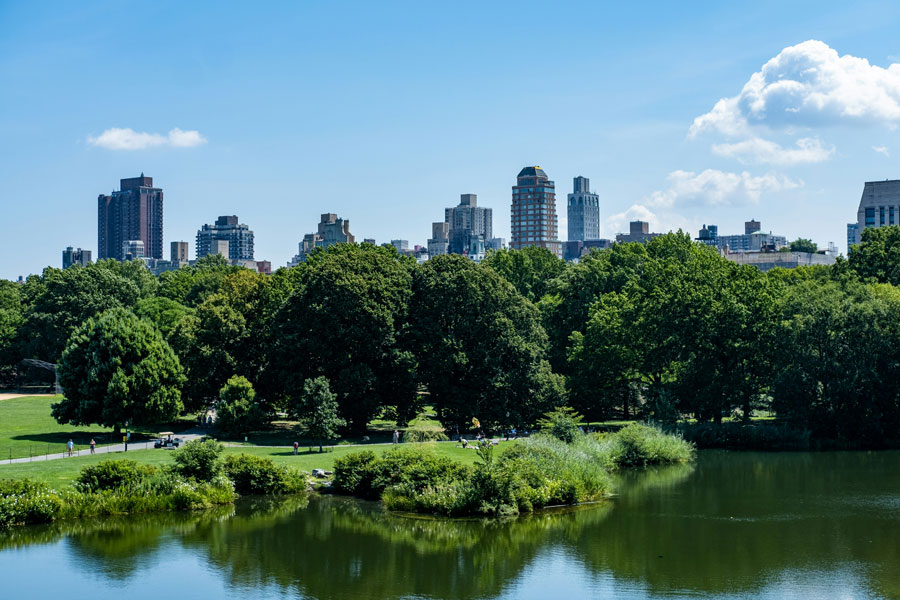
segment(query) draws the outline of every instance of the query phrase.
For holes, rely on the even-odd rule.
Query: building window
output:
[[[885,225],[885,211],[884,207],[879,207],[880,219],[880,225]]]

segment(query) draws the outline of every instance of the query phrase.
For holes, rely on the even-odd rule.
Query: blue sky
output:
[[[864,181],[900,177],[900,63],[900,4],[888,2],[617,3],[583,2],[346,2],[321,0],[278,3],[88,2],[0,2],[0,277],[11,278],[59,265],[61,249],[69,245],[96,250],[96,196],[117,189],[119,179],[145,173],[165,190],[165,240],[193,240],[197,229],[222,214],[236,214],[256,232],[256,257],[283,266],[324,211],[348,218],[356,238],[402,239],[424,244],[433,222],[464,193],[477,193],[480,205],[493,207],[495,235],[508,238],[510,189],[521,166],[540,164],[556,182],[563,235],[566,197],[575,175],[585,175],[601,198],[602,236],[611,238],[633,218],[648,218],[653,231],[686,228],[694,237],[702,223],[717,223],[721,234],[742,232],[744,221],[754,217],[774,233],[846,245],[846,222],[853,220]]]

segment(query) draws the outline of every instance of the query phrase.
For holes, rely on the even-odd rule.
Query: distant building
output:
[[[745,222],[745,235],[750,235],[761,230],[761,222],[752,219],[749,221]]]
[[[594,240],[600,238],[600,219],[599,196],[589,190],[589,179],[580,176],[574,178],[573,187],[573,193],[568,194],[567,199],[568,233],[568,241],[574,241]]]
[[[125,261],[138,260],[145,258],[145,246],[143,240],[127,240],[122,243],[121,257],[122,256],[121,260]]]
[[[506,238],[489,238],[485,243],[485,247],[487,251],[495,250],[501,250],[506,248]]]
[[[254,260],[254,232],[245,224],[240,224],[237,215],[218,216],[214,224],[204,224],[196,234],[196,255],[198,259],[211,254],[221,254],[230,260]],[[221,241],[227,241],[227,253],[222,253]]]
[[[714,247],[718,247],[718,227],[715,225],[708,225],[704,224],[700,231],[696,241]]]
[[[86,266],[92,262],[92,252],[89,250],[83,250],[80,248],[74,249],[71,247],[67,247],[62,253],[62,268],[65,269],[75,264],[79,264],[82,266]]]
[[[600,250],[609,248],[614,244],[613,240],[607,239],[598,239],[596,240],[587,240],[583,241],[579,240],[568,241],[564,243],[564,260],[569,261],[577,261],[584,256],[588,254],[595,249]]]
[[[365,243],[370,244],[374,246],[377,245],[376,242],[377,241],[373,238],[364,238],[363,243]]]
[[[459,206],[445,208],[445,221],[448,225],[448,252],[458,254],[469,255],[483,254],[483,248],[487,240],[492,239],[492,209],[477,206],[477,194],[461,194]]]
[[[143,243],[146,256],[159,259],[163,259],[163,189],[153,187],[153,180],[142,173],[140,177],[124,179],[120,180],[120,191],[114,191],[109,195],[98,195],[98,259],[111,258],[124,261],[123,249],[126,241],[139,240]]]
[[[325,248],[340,243],[355,243],[355,237],[349,232],[349,220],[341,219],[334,213],[322,214],[317,232],[306,234],[299,244],[298,253],[288,264],[290,268],[306,260],[306,256],[316,248]]]
[[[250,259],[231,259],[230,255],[231,255],[230,241],[226,239],[213,239],[205,249],[205,252],[202,256],[198,255],[198,258],[210,255],[219,255],[229,260],[252,260]]]
[[[751,265],[765,272],[777,267],[786,268],[796,268],[800,266],[833,265],[836,260],[835,256],[824,253],[789,252],[741,252],[733,253],[729,252],[723,254],[726,259],[739,264]]]
[[[860,243],[862,234],[865,229],[882,227],[888,225],[900,225],[900,180],[866,181],[858,208],[854,243]],[[848,251],[850,246],[851,228],[848,224]]]
[[[427,242],[427,248],[429,256],[435,256],[444,255],[449,253],[449,223],[445,222],[434,222],[432,225],[432,235]]]
[[[180,267],[189,263],[189,243],[185,241],[174,241],[170,243],[170,261],[176,268],[180,268]]]
[[[255,269],[262,274],[271,275],[272,270],[271,267],[271,262],[266,260],[261,261],[256,261],[257,268]]]
[[[644,221],[631,221],[629,227],[629,234],[616,234],[616,242],[622,243],[625,242],[637,242],[644,243],[654,238],[658,237],[663,234],[649,232],[649,223]]]
[[[390,241],[390,245],[400,252],[404,252],[409,250],[409,244],[408,240],[403,240],[398,239]]]
[[[860,243],[860,231],[858,223],[847,223],[847,244],[848,256],[853,246]]]
[[[745,223],[745,233],[741,234],[720,236],[716,225],[704,225],[695,241],[709,245],[723,251],[727,250],[731,252],[754,252],[775,251],[788,245],[786,237],[763,232],[759,221],[752,220]]]
[[[535,246],[547,248],[560,257],[562,256],[562,246],[558,236],[558,222],[556,208],[555,184],[538,165],[522,168],[517,177],[517,183],[512,189],[510,249],[521,249],[528,246]]]

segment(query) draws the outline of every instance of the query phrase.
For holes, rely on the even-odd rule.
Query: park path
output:
[[[34,394],[4,393],[0,393],[0,401],[5,400],[18,398],[25,397],[54,397],[56,394]]]
[[[62,452],[30,457],[1,460],[0,464],[10,464],[34,462],[66,458],[70,457],[67,452]],[[175,435],[185,442],[199,439],[207,433],[199,428],[195,428]],[[95,454],[104,454],[125,451],[125,444],[112,444],[114,445],[97,446],[95,450]],[[153,449],[153,440],[145,442],[133,442],[128,443],[128,450],[140,450]],[[73,452],[72,456],[83,456],[90,455],[90,448],[82,448]]]

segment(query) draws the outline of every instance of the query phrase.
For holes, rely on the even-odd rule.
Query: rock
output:
[[[326,471],[322,469],[313,469],[311,474],[315,477],[324,478],[326,475]]]

